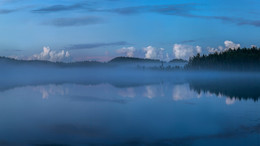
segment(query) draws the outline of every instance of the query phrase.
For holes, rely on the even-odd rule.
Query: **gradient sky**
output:
[[[179,44],[181,53],[185,53],[185,48],[195,49],[200,46],[202,53],[207,54],[211,48],[220,48],[219,46],[225,47],[224,42],[228,40],[240,45],[242,47],[249,47],[253,45],[259,46],[260,30],[260,1],[254,0],[188,0],[184,1],[178,0],[57,0],[0,0],[0,56],[9,56],[19,58],[32,58],[33,55],[39,56],[45,46],[58,53],[62,50],[69,52],[70,57],[73,61],[82,60],[93,60],[106,61],[116,56],[126,56],[159,58],[160,48],[164,48],[164,59],[167,55],[169,59],[177,58],[173,51],[174,45]],[[154,55],[150,52],[148,46],[156,51]],[[134,54],[126,52],[134,48]],[[189,54],[197,53],[195,51]],[[185,55],[183,59],[187,59]]]

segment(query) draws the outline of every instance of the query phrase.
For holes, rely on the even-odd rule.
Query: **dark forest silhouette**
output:
[[[205,70],[209,69],[212,70],[229,70],[250,71],[260,71],[260,51],[258,48],[254,47],[252,48],[245,48],[241,49],[239,48],[235,50],[236,49],[229,49],[223,52],[216,52],[212,54],[206,55],[202,55],[198,54],[195,56],[190,58],[190,59],[187,65],[186,64],[186,69]]]

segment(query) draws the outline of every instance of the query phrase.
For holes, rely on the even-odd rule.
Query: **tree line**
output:
[[[230,70],[251,71],[260,71],[260,49],[255,47],[251,47],[253,48],[247,48],[229,49],[225,51],[221,52],[216,52],[212,54],[207,55],[203,55],[197,54],[197,55],[190,58],[188,63],[185,67],[185,69],[208,70],[206,69],[213,70]]]

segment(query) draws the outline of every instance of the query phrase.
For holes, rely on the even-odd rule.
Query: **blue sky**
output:
[[[116,56],[125,56],[142,57],[166,60],[176,58],[188,59],[188,57],[197,53],[208,53],[213,50],[217,50],[232,46],[250,47],[252,45],[259,46],[260,30],[260,25],[259,10],[260,2],[256,0],[228,0],[189,0],[185,1],[175,0],[93,0],[6,0],[0,0],[0,55],[28,59],[49,59],[53,56],[52,60],[66,58],[66,51],[71,61],[86,60],[93,60],[106,61]],[[45,53],[43,47],[48,48]],[[63,56],[60,57],[63,51]]]

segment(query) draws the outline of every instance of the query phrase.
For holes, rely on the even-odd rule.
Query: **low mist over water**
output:
[[[119,67],[101,67],[87,68],[77,67],[71,68],[43,66],[15,66],[5,65],[5,69],[0,78],[0,114],[1,118],[0,127],[0,144],[9,145],[45,145],[49,144],[70,145],[159,145],[212,145],[212,141],[216,145],[224,144],[241,145],[245,143],[252,145],[259,145],[260,107],[258,100],[260,96],[259,88],[260,76],[254,72],[234,72],[166,71]]]

